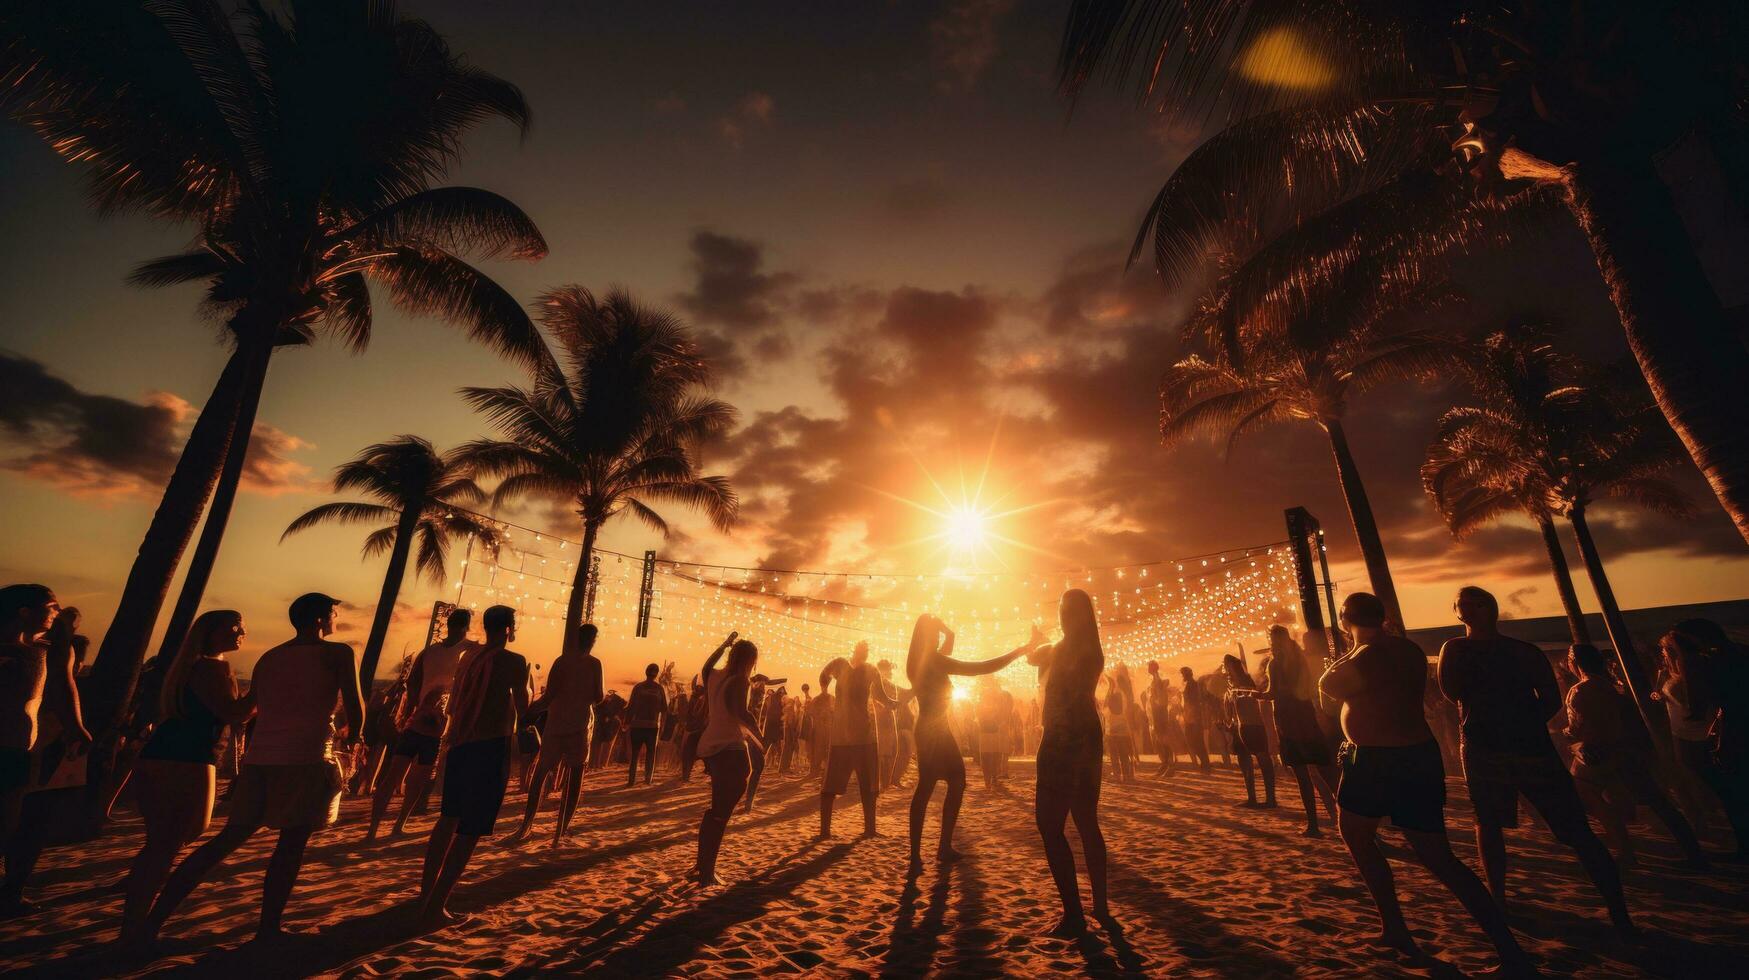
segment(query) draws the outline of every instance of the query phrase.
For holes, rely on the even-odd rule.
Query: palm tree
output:
[[[271,355],[277,347],[309,345],[320,326],[359,350],[370,340],[373,284],[402,309],[451,320],[506,355],[531,365],[546,352],[523,308],[497,284],[455,255],[464,251],[486,257],[539,258],[546,247],[532,221],[506,199],[477,188],[430,186],[459,154],[466,131],[495,116],[527,129],[528,109],[516,87],[465,62],[427,23],[399,16],[392,1],[336,4],[291,0],[284,19],[253,3],[234,15],[216,0],[68,0],[52,4],[9,4],[0,9],[0,107],[86,171],[93,200],[103,210],[129,209],[199,225],[191,250],[145,263],[132,277],[140,285],[206,282],[206,305],[223,320],[232,354],[188,439],[127,578],[119,606],[95,662],[88,710],[110,729],[125,715],[147,642],[174,574],[210,494],[214,501],[167,642],[192,618],[224,532]]]
[[[1150,209],[1163,272],[1194,248],[1210,216],[1282,202],[1314,210],[1379,180],[1428,141],[1447,141],[1482,189],[1505,180],[1555,188],[1590,244],[1636,362],[1658,406],[1745,539],[1749,541],[1749,403],[1738,396],[1749,379],[1749,354],[1731,329],[1654,162],[1662,151],[1690,136],[1709,142],[1728,176],[1749,173],[1740,135],[1746,94],[1740,54],[1749,39],[1749,20],[1736,0],[1654,3],[1620,1],[1379,3],[1345,0],[1074,0],[1059,55],[1063,88],[1078,94],[1098,72],[1137,82],[1140,97],[1184,118],[1220,113],[1230,124],[1188,176],[1182,167]]]
[[[1616,498],[1665,515],[1686,516],[1692,511],[1683,493],[1663,476],[1681,463],[1684,453],[1648,395],[1625,378],[1593,370],[1560,355],[1535,335],[1490,338],[1489,354],[1472,362],[1468,375],[1476,404],[1452,408],[1441,420],[1437,443],[1463,462],[1446,479],[1506,497],[1521,499],[1545,512],[1565,516],[1570,523],[1625,679],[1651,731],[1658,733],[1646,673],[1637,656],[1588,524],[1587,511],[1597,499]]]
[[[1532,468],[1526,465],[1519,443],[1500,448],[1479,437],[1467,424],[1477,406],[1465,406],[1447,414],[1429,448],[1422,469],[1423,486],[1457,541],[1501,518],[1521,513],[1538,526],[1573,642],[1589,644],[1591,639],[1556,528],[1550,502]],[[1496,332],[1476,346],[1468,374],[1477,380],[1472,389],[1477,397],[1494,398],[1499,414],[1523,414],[1518,407],[1539,403],[1560,387],[1552,377],[1559,357],[1537,331]]]
[[[1225,269],[1184,325],[1185,342],[1209,352],[1180,360],[1168,370],[1162,384],[1161,433],[1168,443],[1199,432],[1226,438],[1229,454],[1241,435],[1271,423],[1299,420],[1318,424],[1330,441],[1339,480],[1372,586],[1394,621],[1403,621],[1382,539],[1343,425],[1350,398],[1386,380],[1427,375],[1450,363],[1458,348],[1442,330],[1404,327],[1405,315],[1435,311],[1457,298],[1440,280],[1433,261],[1438,252],[1397,227],[1422,215],[1461,213],[1436,204],[1450,189],[1418,177],[1387,184],[1336,209],[1266,237],[1256,223],[1241,225],[1229,238],[1229,249],[1248,237],[1249,254],[1240,262],[1229,258]],[[1491,224],[1471,214],[1469,221],[1479,229]]]
[[[291,522],[280,539],[323,524],[389,522],[366,536],[362,554],[367,560],[388,551],[389,561],[360,668],[362,683],[370,690],[415,539],[418,543],[417,568],[430,582],[444,582],[448,543],[457,535],[473,535],[490,549],[496,545],[493,531],[456,507],[483,502],[486,496],[472,479],[463,474],[453,458],[441,455],[423,438],[404,434],[392,440],[366,447],[354,458],[338,467],[333,481],[335,493],[358,491],[379,502],[332,502],[315,507]]]
[[[724,476],[700,476],[698,453],[701,444],[728,431],[737,416],[733,407],[704,393],[711,374],[683,324],[672,315],[637,304],[617,288],[601,300],[582,287],[568,285],[545,294],[537,302],[542,323],[561,347],[562,358],[542,358],[531,387],[465,388],[462,395],[507,437],[478,440],[458,448],[457,457],[477,475],[502,479],[493,493],[494,504],[532,495],[573,502],[581,523],[582,541],[566,613],[565,643],[573,644],[582,621],[589,569],[600,528],[616,516],[627,513],[666,536],[669,524],[651,505],[664,501],[702,510],[715,526],[726,531],[739,511],[736,494]]]

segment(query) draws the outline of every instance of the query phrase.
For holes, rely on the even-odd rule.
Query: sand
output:
[[[1056,920],[1056,899],[1032,822],[1032,767],[1021,761],[1007,790],[986,791],[974,770],[958,835],[967,860],[906,883],[905,790],[882,796],[878,839],[861,842],[858,804],[840,808],[836,840],[815,844],[818,783],[768,776],[755,812],[732,823],[719,866],[728,886],[704,891],[686,881],[707,784],[623,788],[613,772],[590,777],[576,835],[557,852],[542,838],[515,850],[483,842],[451,905],[469,921],[434,934],[414,934],[410,906],[430,817],[414,820],[400,841],[360,847],[364,801],[346,801],[344,822],[315,839],[285,921],[299,933],[271,943],[251,943],[270,832],[249,843],[167,925],[158,959],[126,963],[112,945],[119,915],[119,884],[140,841],[138,820],[125,816],[100,842],[45,854],[32,895],[44,908],[30,918],[0,923],[0,971],[61,976],[196,974],[232,977],[581,973],[604,976],[973,975],[1449,976],[1486,970],[1493,958],[1453,901],[1394,847],[1399,886],[1411,925],[1435,960],[1410,964],[1365,944],[1375,930],[1373,913],[1337,839],[1302,839],[1297,798],[1277,811],[1242,810],[1240,777],[1231,770],[1105,787],[1102,819],[1112,855],[1112,903],[1123,933],[1096,931],[1078,943],[1040,937]],[[1646,827],[1641,867],[1627,876],[1629,899],[1650,938],[1642,948],[1615,941],[1575,860],[1529,823],[1511,838],[1518,934],[1549,973],[1594,976],[1749,976],[1749,869],[1727,866],[1702,874],[1677,871],[1674,844]],[[1460,857],[1474,863],[1469,806],[1455,781],[1448,816]],[[523,798],[513,792],[498,828],[507,833]],[[536,827],[550,835],[550,808]],[[938,809],[925,830],[931,848]]]

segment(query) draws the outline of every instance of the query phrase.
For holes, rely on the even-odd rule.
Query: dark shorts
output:
[[[877,747],[872,743],[855,745],[835,745],[831,747],[822,792],[829,795],[840,795],[847,791],[852,772],[857,775],[859,790],[864,794],[874,794],[878,788],[876,777],[878,766]]]
[[[1462,754],[1465,780],[1479,826],[1515,829],[1518,825],[1518,799],[1521,794],[1538,810],[1557,839],[1565,840],[1588,827],[1584,806],[1569,771],[1553,750],[1524,755],[1486,752],[1465,747]]]
[[[1430,740],[1412,746],[1360,746],[1345,741],[1339,754],[1340,777],[1336,796],[1341,810],[1376,819],[1389,818],[1397,828],[1432,833],[1445,833],[1443,812],[1446,799],[1444,767],[1438,743]]]
[[[401,732],[395,743],[392,755],[411,757],[415,759],[420,766],[435,766],[439,752],[441,737],[408,730]]]
[[[479,837],[491,834],[503,802],[510,772],[511,737],[502,737],[467,742],[452,746],[447,754],[440,815],[457,819],[457,834]]]

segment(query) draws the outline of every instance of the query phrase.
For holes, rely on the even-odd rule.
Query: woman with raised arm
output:
[[[924,819],[936,782],[947,782],[937,859],[947,863],[961,856],[952,846],[952,835],[962,803],[966,782],[964,762],[949,716],[953,675],[974,676],[994,673],[1045,642],[1043,634],[1034,626],[1032,642],[1000,657],[975,663],[951,658],[955,635],[938,618],[924,613],[915,624],[907,658],[906,674],[918,706],[914,742],[919,775],[909,811],[910,873],[921,873],[920,845]]]
[[[711,802],[701,821],[695,875],[701,886],[722,884],[714,869],[725,830],[736,806],[747,789],[751,769],[750,751],[763,751],[756,721],[748,706],[749,681],[759,653],[755,645],[732,632],[704,663],[702,674],[708,709],[707,722],[699,741],[698,751],[711,782]],[[717,662],[728,652],[727,666],[718,671]]]
[[[1285,627],[1277,625],[1269,629],[1271,655],[1264,672],[1264,686],[1253,694],[1256,698],[1270,703],[1278,734],[1281,761],[1294,774],[1301,797],[1306,819],[1303,837],[1321,837],[1316,798],[1321,797],[1333,824],[1337,818],[1332,789],[1337,778],[1332,747],[1319,724],[1313,699],[1316,693],[1315,682],[1306,664],[1304,651]]]
[[[1065,833],[1066,819],[1073,818],[1083,846],[1092,893],[1094,917],[1115,930],[1107,902],[1107,850],[1097,817],[1103,758],[1103,738],[1094,694],[1105,666],[1092,600],[1086,592],[1075,588],[1064,593],[1059,607],[1063,638],[1058,644],[1036,647],[1027,658],[1040,669],[1040,684],[1043,689],[1042,736],[1038,752],[1035,816],[1051,872],[1063,905],[1063,916],[1050,934],[1070,939],[1085,932],[1086,926],[1072,854]]]

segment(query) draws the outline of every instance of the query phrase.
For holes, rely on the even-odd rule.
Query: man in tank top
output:
[[[364,840],[373,841],[395,791],[405,782],[400,811],[389,837],[399,837],[410,812],[430,788],[447,721],[444,706],[463,657],[478,647],[465,636],[471,623],[471,610],[457,607],[448,615],[445,638],[418,653],[407,677],[407,694],[401,703],[397,719],[399,731],[387,769],[379,781],[372,802],[371,818]]]

